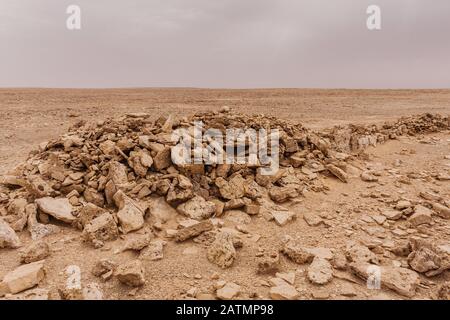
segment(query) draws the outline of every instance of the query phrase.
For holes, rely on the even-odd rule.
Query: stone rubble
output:
[[[105,282],[115,276],[120,283],[136,288],[149,284],[145,270],[171,252],[173,244],[184,245],[188,242],[196,249],[183,251],[206,255],[207,261],[223,269],[232,268],[238,258],[237,249],[244,247],[246,252],[268,237],[255,229],[252,222],[258,218],[288,230],[298,222],[294,220],[299,213],[308,226],[335,231],[342,229],[350,240],[344,247],[331,249],[308,245],[289,238],[277,248],[264,250],[261,245],[255,255],[258,262],[253,267],[258,275],[272,275],[267,284],[270,299],[294,300],[305,294],[294,284],[301,275],[319,289],[348,271],[365,281],[370,277],[369,270],[372,265],[382,269],[381,285],[407,297],[413,297],[422,277],[434,277],[450,269],[448,243],[431,243],[416,240],[416,233],[426,239],[434,227],[445,231],[445,223],[450,217],[450,203],[444,194],[432,189],[424,189],[414,198],[398,195],[389,194],[379,187],[385,185],[385,179],[394,178],[397,186],[410,184],[415,180],[445,184],[449,175],[445,171],[399,173],[400,160],[391,168],[384,168],[381,164],[359,165],[367,156],[365,149],[401,137],[442,131],[450,128],[450,117],[427,114],[402,118],[392,123],[362,126],[339,126],[317,132],[296,124],[273,117],[235,113],[226,108],[219,112],[199,113],[189,117],[163,117],[151,122],[149,114],[130,114],[92,124],[81,123],[62,136],[39,146],[25,161],[0,179],[0,248],[6,250],[22,247],[22,232],[28,232],[32,240],[20,252],[20,261],[23,265],[5,275],[0,283],[0,296],[13,295],[34,287],[44,279],[44,259],[49,257],[55,243],[46,239],[71,227],[80,232],[81,239],[94,250],[110,251],[110,243],[124,243],[114,254],[134,254],[136,258],[119,264],[109,259],[98,260],[91,273]],[[207,162],[192,164],[176,164],[177,152],[171,133],[177,129],[186,129],[191,139],[194,121],[203,121],[205,129],[217,128],[224,132],[228,128],[280,129],[281,144],[278,151],[280,170],[270,177],[263,174],[264,164],[211,164]],[[343,216],[353,214],[343,203],[336,203],[334,213],[319,208],[297,209],[301,198],[312,192],[327,192],[330,188],[325,181],[327,176],[335,183],[351,185],[353,178],[367,182],[360,196],[378,201],[379,206],[353,208],[354,213],[362,213],[360,221],[343,227]],[[101,285],[91,283],[74,292],[61,290],[62,298],[100,300],[104,298]],[[229,281],[222,281],[214,288],[217,299],[234,299],[245,293],[239,284]],[[298,265],[304,273],[285,271],[285,261]],[[195,298],[202,294],[197,285],[192,284],[187,297]],[[342,288],[342,296],[357,296],[357,290]],[[329,298],[318,289],[312,293],[313,298]],[[245,152],[249,152],[249,141],[241,142],[235,137],[234,141],[243,144]],[[361,233],[359,241],[353,241],[353,235]],[[399,150],[399,154],[411,151]]]

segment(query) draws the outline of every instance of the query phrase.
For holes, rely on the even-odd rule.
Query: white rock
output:
[[[67,223],[71,223],[75,221],[76,217],[72,215],[73,208],[68,199],[66,198],[57,198],[57,199],[49,197],[46,197],[35,200],[35,202],[40,210],[45,213],[57,219]]]

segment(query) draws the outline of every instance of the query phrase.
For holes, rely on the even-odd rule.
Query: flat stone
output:
[[[230,300],[238,296],[240,292],[240,286],[235,283],[232,282],[228,282],[221,288],[216,291],[217,298],[221,300]]]
[[[341,169],[332,164],[328,164],[325,168],[329,170],[328,171],[340,180],[345,183],[349,182],[348,181],[348,175]]]
[[[117,217],[122,231],[125,234],[139,229],[143,227],[144,223],[144,212],[140,206],[133,200],[126,195],[122,191],[118,191],[114,196],[114,200],[119,210],[117,213]]]
[[[34,200],[40,210],[45,213],[57,219],[67,223],[71,223],[75,221],[76,217],[72,215],[73,208],[72,206],[67,198],[57,198],[45,197],[40,199]]]
[[[354,274],[363,279],[367,280],[369,276],[373,276],[371,270],[374,270],[374,268],[379,268],[381,276],[380,278],[381,286],[385,287],[394,291],[401,295],[411,298],[415,295],[417,286],[420,282],[420,279],[417,273],[411,270],[405,268],[392,266],[388,267],[380,267],[366,263],[351,263],[350,267]]]
[[[0,219],[0,248],[17,248],[21,246],[21,242],[14,230],[10,227],[8,223],[6,222],[1,218]]]
[[[43,279],[45,275],[44,268],[44,260],[23,265],[8,273],[4,277],[0,287],[6,288],[6,293],[10,293],[15,294],[31,288],[39,284]]]
[[[414,214],[410,216],[408,220],[413,226],[417,226],[423,224],[429,224],[432,220],[432,211],[424,206],[418,205],[415,208]]]
[[[289,211],[273,210],[275,211],[271,211],[271,213],[275,221],[279,226],[283,226],[287,224],[288,222],[293,220],[295,218],[295,214],[293,212]]]
[[[448,208],[448,207],[438,203],[433,203],[432,205],[433,209],[439,217],[443,218],[444,219],[450,219],[450,208]]]
[[[384,210],[380,213],[388,219],[391,220],[397,220],[401,218],[403,214],[401,211],[395,210],[389,209],[391,210]]]
[[[286,283],[286,284],[281,285],[277,286],[271,288],[269,294],[271,299],[276,300],[294,300],[298,299],[299,295],[298,292],[293,286]]]
[[[333,277],[333,273],[331,265],[326,259],[318,258],[320,257],[315,257],[313,261],[308,268],[307,273],[308,278],[313,284],[323,285],[331,281]]]
[[[182,204],[177,207],[177,211],[186,216],[192,219],[201,220],[206,219],[212,216],[216,210],[216,204],[210,201],[206,201],[203,197],[199,196],[195,196],[195,197]]]
[[[289,242],[285,244],[282,250],[283,253],[289,258],[293,261],[298,264],[304,264],[312,262],[314,258],[314,255],[305,248],[297,244],[292,241],[289,241]]]
[[[85,241],[90,242],[95,245],[96,242],[99,241],[103,242],[104,241],[115,240],[119,234],[117,226],[115,221],[113,217],[109,212],[106,212],[94,219],[86,225],[82,233],[82,237]]]
[[[145,283],[145,275],[144,277],[145,272],[141,262],[138,260],[132,260],[120,265],[119,266],[116,271],[117,279],[122,283],[129,286],[136,287],[143,286]]]
[[[289,284],[294,285],[296,276],[295,273],[296,272],[285,272],[281,273],[279,272],[275,274],[275,276],[284,280],[289,283]]]
[[[303,213],[303,217],[306,223],[310,226],[317,226],[323,223],[323,219],[319,216],[316,214],[308,212]]]
[[[209,220],[198,222],[194,220],[195,223],[181,229],[177,230],[174,236],[175,240],[179,242],[195,237],[206,231],[212,230],[213,229],[213,225],[211,221]]]

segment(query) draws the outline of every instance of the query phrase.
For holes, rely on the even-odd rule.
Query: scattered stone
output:
[[[177,207],[177,211],[186,216],[192,219],[201,220],[209,218],[216,212],[216,204],[210,201],[206,201],[203,197],[195,196],[195,197],[182,204]]]
[[[0,217],[0,248],[18,248],[21,246],[21,242],[14,230]]]
[[[236,251],[233,242],[233,237],[230,233],[221,231],[223,232],[218,232],[214,241],[210,246],[207,251],[207,257],[210,262],[216,264],[222,268],[226,268],[230,267],[233,263],[236,256]]]
[[[235,283],[232,282],[228,282],[222,287],[216,291],[217,298],[221,300],[230,300],[238,296],[240,292],[240,286]]]
[[[275,211],[271,211],[271,213],[275,221],[279,226],[283,226],[287,224],[288,222],[293,220],[295,218],[295,214],[293,212],[289,211],[273,210]]]
[[[432,205],[433,209],[439,217],[443,218],[444,219],[450,219],[450,208],[447,207],[438,203],[433,203]]]
[[[323,219],[321,217],[316,214],[309,212],[305,212],[303,215],[303,217],[306,223],[310,226],[317,226],[323,223]]]
[[[326,259],[318,258],[320,257],[315,257],[311,264],[309,265],[307,273],[308,278],[311,282],[315,284],[322,285],[327,283],[331,281],[333,277],[333,273],[331,265]]]
[[[39,199],[35,200],[35,202],[40,210],[45,213],[57,219],[67,223],[71,223],[75,221],[76,217],[72,215],[73,208],[68,199],[66,198],[58,198],[56,199],[49,197]]]
[[[346,173],[341,169],[335,166],[335,165],[330,164],[326,166],[326,169],[328,169],[328,171],[340,180],[345,183],[349,182],[348,181],[348,177]]]
[[[401,211],[393,210],[384,210],[380,213],[383,215],[388,219],[391,220],[397,220],[401,218],[403,214]]]
[[[354,274],[363,279],[366,280],[372,275],[372,270],[380,270],[381,274],[381,286],[385,287],[394,291],[401,295],[411,298],[415,295],[416,289],[420,281],[419,277],[417,273],[411,270],[405,268],[399,267],[380,267],[372,265],[368,263],[360,262],[355,263],[351,263],[350,267]]]
[[[275,274],[275,276],[286,281],[288,283],[292,285],[294,285],[296,276],[295,273],[296,272],[291,272],[279,273],[279,272]]]
[[[124,284],[129,286],[136,287],[143,286],[145,283],[145,278],[144,274],[145,272],[141,262],[138,260],[132,260],[120,265],[117,269],[116,274],[119,281]]]
[[[269,294],[271,299],[276,300],[297,300],[299,296],[298,292],[293,286],[286,283],[285,284],[277,286],[271,288]]]
[[[167,243],[168,242],[161,240],[158,239],[151,241],[149,245],[140,252],[140,259],[154,261],[163,259],[163,253],[164,247]]]
[[[286,187],[274,187],[270,188],[269,193],[270,198],[274,201],[279,203],[284,202],[292,198],[295,198],[299,196],[299,194],[297,190],[293,187],[288,186]]]
[[[361,180],[365,181],[366,182],[377,182],[378,180],[378,178],[371,173],[367,171],[365,171],[361,173]]]
[[[100,216],[94,219],[86,225],[82,233],[82,238],[86,241],[91,243],[95,246],[102,246],[104,241],[115,240],[119,234],[117,226],[115,221],[113,217],[110,213],[106,212]]]
[[[92,270],[92,274],[97,277],[101,277],[105,280],[109,279],[112,275],[114,271],[117,267],[117,265],[115,262],[108,259],[100,259],[94,266]]]
[[[204,232],[209,231],[213,229],[213,225],[211,221],[209,220],[202,221],[200,222],[194,220],[193,219],[194,223],[177,231],[174,236],[175,240],[179,242],[195,237],[203,233]]]
[[[114,200],[119,210],[117,213],[117,217],[121,228],[121,231],[126,234],[132,231],[140,229],[144,224],[144,212],[141,208],[137,203],[127,196],[121,191],[118,191],[114,196]]]
[[[297,244],[292,241],[288,241],[284,246],[282,250],[283,253],[289,258],[293,261],[298,264],[305,264],[310,263],[314,260],[314,255],[309,251]]]
[[[9,293],[15,294],[31,288],[39,284],[43,279],[45,275],[44,268],[44,261],[38,261],[23,265],[8,273],[4,277],[0,285],[0,296],[3,290],[4,294]]]
[[[258,258],[258,273],[263,274],[272,274],[276,273],[279,269],[280,265],[280,261],[278,252],[273,251],[275,252],[269,252]]]
[[[46,258],[50,255],[50,249],[48,245],[45,241],[35,241],[29,245],[21,252],[20,257],[20,262],[23,263],[28,263],[40,261]]]
[[[423,224],[429,224],[432,220],[432,211],[424,206],[418,205],[415,208],[414,214],[410,216],[408,220],[413,226],[417,226]]]

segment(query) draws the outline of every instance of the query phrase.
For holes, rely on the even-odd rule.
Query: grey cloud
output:
[[[139,0],[119,1],[95,0],[1,0],[0,5],[0,86],[91,87],[158,86],[235,87],[298,87],[409,88],[448,87],[450,82],[450,42],[446,39],[450,30],[450,2],[446,0],[339,0]],[[82,31],[68,31],[65,27],[65,9],[70,4],[79,4],[82,10]],[[366,9],[369,4],[379,4],[382,10],[382,31],[370,32],[365,27]]]

